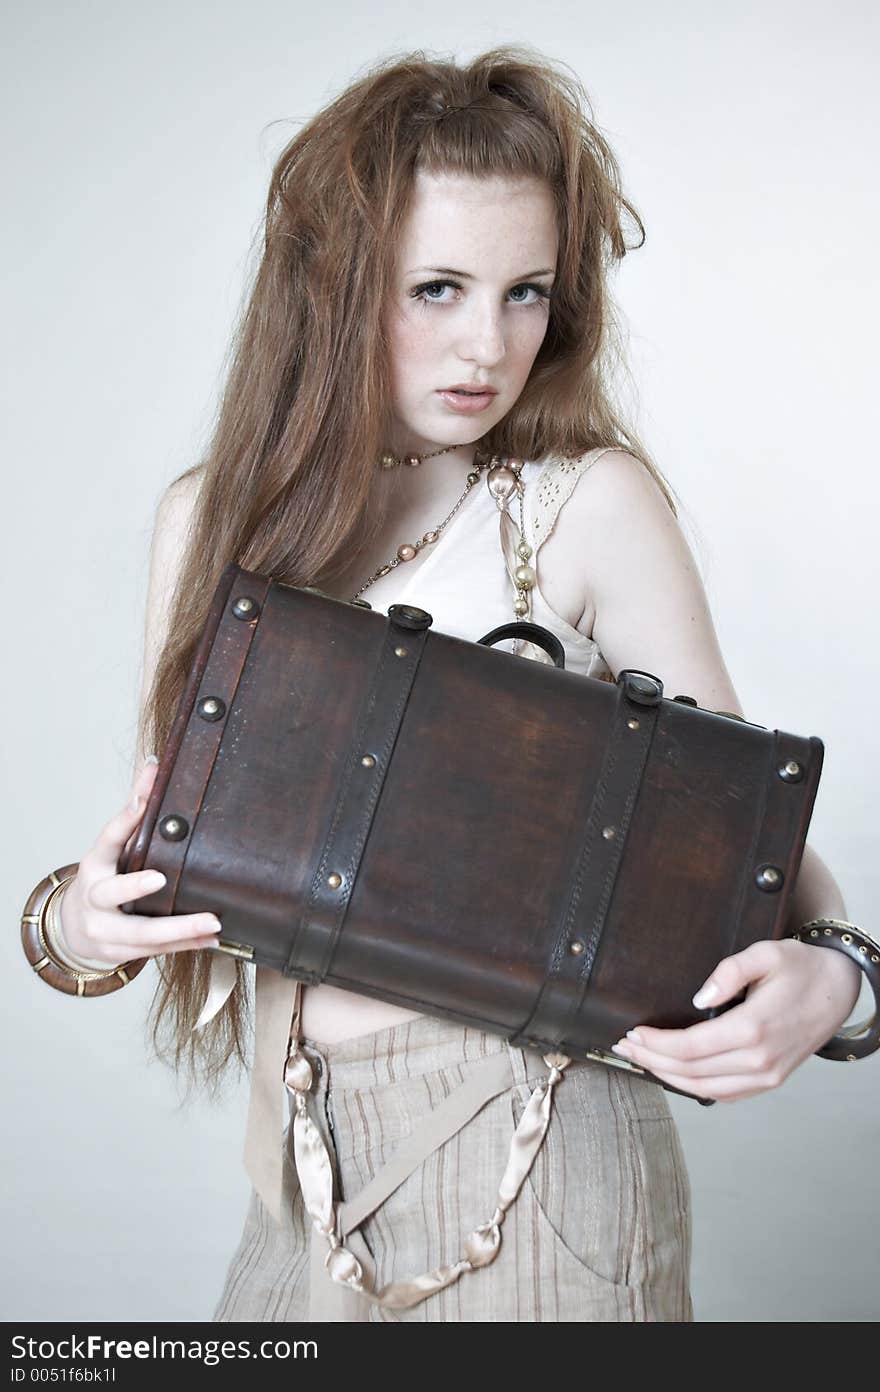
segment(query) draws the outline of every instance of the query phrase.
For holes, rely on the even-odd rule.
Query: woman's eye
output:
[[[436,282],[428,283],[419,287],[413,292],[415,297],[432,302],[436,302],[437,298],[435,295],[428,292],[441,291],[446,288],[457,289],[460,287],[451,282]]]
[[[447,289],[457,291],[462,288],[458,283],[450,281],[434,281],[417,286],[411,293],[412,297],[424,304],[432,303],[447,304],[452,302],[451,298],[441,298],[436,292],[441,292]],[[550,299],[550,291],[534,283],[522,283],[513,287],[509,293],[514,296],[513,303],[528,307]],[[533,292],[535,298],[531,299],[521,298],[518,292]]]
[[[526,291],[534,291],[536,299],[528,301],[517,300],[516,303],[525,303],[534,304],[550,298],[550,292],[542,287],[534,284],[523,284],[513,287],[512,293],[519,290]]]

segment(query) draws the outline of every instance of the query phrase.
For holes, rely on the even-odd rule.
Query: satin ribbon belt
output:
[[[334,1205],[331,1163],[321,1133],[309,1114],[309,1096],[313,1081],[312,1066],[295,1039],[291,1039],[283,1080],[294,1101],[293,1134],[295,1163],[306,1209],[313,1222],[311,1254],[312,1315],[327,1318],[353,1318],[342,1301],[333,1314],[325,1271],[336,1286],[354,1295],[361,1311],[354,1318],[367,1318],[365,1301],[393,1309],[408,1309],[462,1277],[492,1263],[501,1245],[501,1225],[535,1159],[548,1127],[553,1090],[570,1058],[558,1053],[543,1055],[550,1076],[536,1086],[514,1133],[494,1212],[463,1240],[463,1255],[455,1262],[376,1290],[374,1261],[356,1228],[436,1149],[450,1138],[490,1100],[513,1085],[514,1077],[507,1049],[474,1063],[466,1079],[422,1120],[411,1134],[403,1139],[390,1159],[352,1200]]]
[[[500,1225],[531,1168],[549,1125],[553,1089],[571,1058],[559,1052],[542,1055],[550,1075],[535,1088],[514,1133],[494,1212],[464,1239],[462,1256],[455,1262],[377,1290],[374,1261],[357,1227],[435,1150],[445,1143],[491,1099],[510,1088],[515,1081],[507,1049],[473,1063],[466,1079],[423,1119],[354,1199],[334,1205],[332,1166],[320,1132],[310,1117],[308,1099],[314,1081],[310,1062],[299,1046],[302,985],[266,968],[257,968],[256,1044],[246,1154],[249,1173],[277,1222],[280,1217],[280,1156],[275,1139],[272,1088],[274,1041],[287,1040],[283,1079],[294,1105],[293,1130],[295,1164],[306,1209],[312,1221],[310,1318],[321,1320],[368,1319],[370,1302],[392,1309],[407,1309],[496,1259],[501,1243]],[[225,1003],[236,984],[236,961],[219,953],[213,958],[205,1003],[194,1029],[202,1028]],[[293,995],[292,1025],[289,1011]]]

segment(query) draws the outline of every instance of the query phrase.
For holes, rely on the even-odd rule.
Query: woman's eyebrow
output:
[[[470,273],[450,268],[438,267],[417,267],[410,270],[406,274],[421,273],[426,273],[456,276],[463,279],[474,279],[474,276]],[[526,279],[555,274],[555,268],[537,270],[526,273],[517,279]]]

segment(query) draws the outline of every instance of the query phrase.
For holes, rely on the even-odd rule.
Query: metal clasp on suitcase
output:
[[[640,1074],[645,1074],[648,1070],[611,1052],[600,1049],[585,1051],[584,1057]]]
[[[215,949],[241,959],[249,961],[253,960],[254,952],[253,946],[246,944],[238,943],[228,939],[218,938]]]

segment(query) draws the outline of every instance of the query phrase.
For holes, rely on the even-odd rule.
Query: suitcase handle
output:
[[[525,638],[539,646],[550,656],[556,667],[565,670],[565,654],[563,645],[557,637],[544,627],[528,621],[521,620],[506,623],[492,630],[477,641],[481,644],[490,646],[505,638]]]

